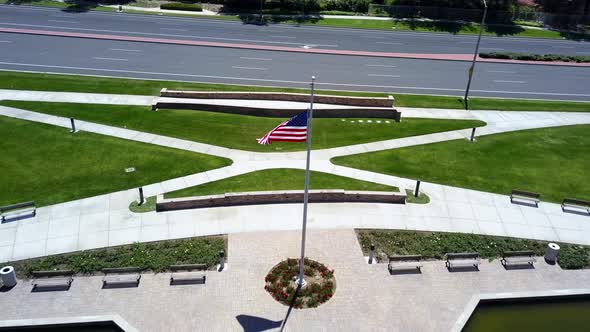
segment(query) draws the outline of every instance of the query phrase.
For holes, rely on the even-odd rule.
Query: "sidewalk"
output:
[[[205,235],[300,229],[301,206],[291,204],[232,207],[136,214],[128,210],[129,203],[138,199],[136,189],[123,191],[39,208],[36,217],[0,225],[0,262],[116,245]],[[431,197],[431,203],[426,205],[350,204],[312,204],[309,209],[309,229],[376,228],[460,232],[590,244],[590,225],[588,216],[561,212],[559,204],[541,202],[538,208],[512,204],[506,196],[422,182],[421,189]],[[305,168],[305,152],[279,153],[259,153],[236,150],[88,122],[78,121],[78,129],[101,134],[230,158],[235,162],[232,166],[156,183],[143,188],[147,197],[258,170],[274,168]],[[312,170],[403,188],[414,188],[413,180],[334,165],[330,161],[331,157],[465,138],[470,134],[470,130],[460,130],[329,149],[312,151]],[[470,112],[474,117],[487,121],[489,126],[478,129],[478,133],[487,134],[532,128],[582,123],[590,123],[590,113],[503,112],[499,111]],[[0,115],[65,127],[69,127],[69,119],[7,107],[0,107]]]

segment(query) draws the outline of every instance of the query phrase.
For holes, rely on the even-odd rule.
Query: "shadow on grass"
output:
[[[102,1],[94,0],[66,0],[65,3],[70,5],[67,7],[61,10],[65,12],[77,13],[82,12],[86,12],[99,6],[100,5],[125,5],[134,1],[132,0],[100,0]]]

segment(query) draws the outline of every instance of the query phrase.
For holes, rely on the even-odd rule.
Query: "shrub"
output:
[[[136,266],[144,270],[159,272],[167,270],[170,265],[181,264],[203,263],[210,267],[215,266],[218,261],[218,253],[225,248],[225,239],[221,237],[201,237],[182,240],[168,241],[153,243],[135,243],[131,245],[102,249],[84,251],[76,253],[56,255],[12,263],[20,276],[30,276],[32,271],[43,270],[70,269],[77,273],[91,274],[104,268],[117,267]]]
[[[264,289],[276,300],[286,305],[291,305],[296,308],[315,307],[327,301],[333,296],[335,289],[334,271],[329,269],[322,264],[306,258],[304,262],[305,266],[305,278],[308,283],[305,287],[299,289],[295,281],[298,274],[298,260],[294,259],[288,259],[274,266],[265,278],[265,285]]]
[[[369,5],[371,4],[371,0],[327,0],[325,3],[325,7],[327,11],[339,11],[354,12],[367,13],[369,9]]]
[[[202,11],[202,6],[199,4],[179,3],[164,3],[166,4],[161,4],[160,7],[161,9],[172,10],[193,11]]]
[[[542,55],[536,54],[509,53],[491,52],[487,53],[483,52],[478,55],[482,58],[509,59],[517,60],[534,61],[555,61],[570,62],[585,63],[590,62],[590,56],[571,56],[567,55],[547,54]]]
[[[544,241],[472,234],[428,232],[381,230],[361,230],[357,232],[359,241],[364,252],[368,253],[371,241],[375,244],[378,255],[376,255],[378,259],[391,255],[421,255],[427,258],[442,259],[447,252],[479,252],[482,257],[490,259],[500,258],[504,251],[532,250],[538,256],[543,256],[548,243]],[[560,244],[559,265],[565,269],[578,269],[590,267],[590,247],[570,244]]]

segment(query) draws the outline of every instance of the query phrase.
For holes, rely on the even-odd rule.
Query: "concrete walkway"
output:
[[[137,191],[133,189],[40,208],[36,217],[0,225],[0,262],[123,244],[216,234],[279,230],[294,230],[300,228],[301,205],[264,205],[136,214],[128,210],[129,203],[137,199]],[[590,216],[562,212],[559,205],[542,202],[538,208],[512,204],[506,196],[428,183],[423,183],[421,189],[431,197],[432,202],[428,205],[346,204],[312,204],[309,213],[309,228],[314,229],[355,228],[382,228],[462,232],[590,244]],[[305,152],[279,153],[259,153],[230,149],[142,132],[81,121],[76,121],[81,130],[127,139],[230,158],[235,162],[231,166],[157,183],[144,187],[144,192],[149,196],[168,192],[258,170],[274,168],[305,168]],[[333,157],[466,138],[471,130],[454,131],[313,151],[311,166],[313,170],[404,188],[412,188],[415,181],[396,177],[334,165],[329,160]],[[490,134],[515,130],[586,123],[590,123],[590,113],[505,112],[480,111],[467,113],[474,118],[486,121],[488,125],[477,130],[478,134]],[[69,120],[65,118],[7,107],[0,107],[1,115],[69,128]],[[80,94],[74,94],[76,100],[82,100]]]

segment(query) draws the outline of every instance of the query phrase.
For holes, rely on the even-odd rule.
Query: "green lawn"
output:
[[[229,165],[231,160],[210,156],[83,132],[71,134],[64,128],[4,117],[0,117],[0,131],[2,135],[0,146],[2,153],[0,160],[0,205],[32,200],[39,206],[43,206],[136,187]],[[131,173],[124,172],[126,167],[135,167],[136,171]]]
[[[459,140],[406,148],[334,158],[336,164],[415,179],[490,192],[509,194],[512,189],[519,189],[541,193],[541,200],[559,202],[565,197],[590,199],[590,172],[590,160],[588,153],[590,146],[590,125],[578,125],[561,127],[529,130],[478,137],[476,143],[471,143],[466,140]]]
[[[170,89],[187,90],[218,91],[253,91],[276,92],[310,93],[305,89],[249,86],[206,83],[193,83],[174,81],[129,79],[55,74],[27,73],[22,72],[0,71],[0,89],[8,89],[46,91],[82,92],[141,95],[159,95],[160,90],[165,87]],[[528,111],[559,111],[586,112],[590,111],[590,103],[584,102],[554,102],[534,100],[481,98],[469,98],[469,109],[476,109]],[[401,94],[349,91],[317,90],[317,94],[320,94],[378,97],[395,96],[395,106],[440,108],[451,109],[464,109],[465,105],[460,97]]]
[[[232,192],[270,191],[283,190],[304,190],[305,171],[298,169],[270,169],[253,172],[224,179],[172,192],[165,194],[165,198],[172,198],[221,194]],[[310,189],[338,189],[364,191],[397,191],[399,188],[379,184],[340,176],[327,173],[311,171],[310,176]]]
[[[57,115],[153,133],[196,141],[231,148],[253,151],[267,152],[282,151],[297,151],[306,149],[305,143],[273,143],[267,146],[258,144],[255,139],[263,136],[279,124],[284,119],[187,110],[167,110],[151,111],[151,107],[135,106],[82,104],[36,102],[4,101],[0,104],[50,114]],[[482,121],[466,120],[405,119],[400,123],[393,122],[385,123],[383,119],[371,119],[372,123],[367,123],[365,118],[361,124],[355,119],[338,119],[316,118],[313,125],[313,148],[318,149],[425,134],[435,132],[469,128],[484,125]]]

